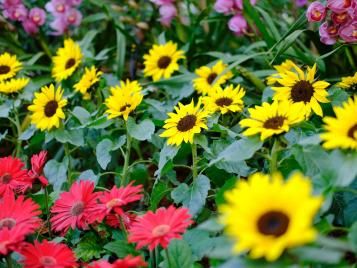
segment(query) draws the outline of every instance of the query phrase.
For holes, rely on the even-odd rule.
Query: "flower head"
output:
[[[39,129],[43,130],[50,130],[55,127],[57,129],[60,125],[61,120],[65,118],[65,113],[64,115],[63,109],[67,104],[67,100],[62,98],[63,94],[63,90],[59,86],[56,90],[52,83],[50,86],[45,86],[41,88],[41,92],[36,92],[33,104],[28,107],[28,110],[32,112],[31,119],[32,123]]]
[[[4,81],[0,81],[0,93],[8,94],[15,93],[19,92],[20,91],[27,86],[30,81],[30,79],[26,78],[14,78]]]
[[[357,72],[352,76],[344,77],[340,80],[342,81],[336,85],[343,89],[346,90],[356,91],[357,93]]]
[[[16,55],[11,55],[7,52],[0,55],[0,81],[3,81],[10,78],[14,77],[17,73],[22,68],[22,64],[19,60],[18,62]]]
[[[235,35],[240,36],[241,36],[247,33],[248,29],[248,24],[246,20],[242,14],[238,13],[230,19],[228,23],[228,26],[229,28]]]
[[[147,245],[150,251],[160,245],[164,248],[167,248],[171,240],[175,238],[180,239],[182,234],[186,231],[187,227],[191,225],[193,222],[187,208],[175,208],[173,205],[168,208],[160,208],[154,213],[150,211],[140,217],[138,217],[129,230],[128,242],[137,243],[136,249],[139,249]]]
[[[295,65],[291,60],[287,60],[285,61],[279,65],[275,65],[274,68],[275,70],[276,68],[277,73],[273,73],[272,75],[268,76],[266,80],[268,85],[275,85],[280,77],[281,79],[280,73],[284,73],[293,69]]]
[[[284,249],[297,246],[314,241],[317,235],[316,231],[312,226],[314,217],[322,203],[322,197],[312,195],[312,185],[309,179],[298,173],[293,174],[286,183],[281,175],[277,173],[271,176],[260,173],[257,173],[249,177],[248,181],[240,180],[234,189],[229,191],[225,195],[226,203],[219,208],[221,215],[221,222],[225,225],[227,235],[231,237],[235,243],[234,246],[234,251],[240,253],[249,250],[251,258],[257,258],[264,257],[269,261],[274,261],[281,255]]]
[[[38,154],[36,154],[32,155],[31,160],[31,169],[29,172],[30,177],[32,177],[32,179],[38,179],[44,187],[48,185],[48,181],[43,175],[43,169],[47,159],[47,151],[42,151]]]
[[[147,267],[147,263],[143,260],[141,256],[135,256],[128,255],[123,259],[119,259],[112,263],[112,264],[107,261],[104,260],[96,261],[87,266],[87,268],[132,268]]]
[[[7,255],[11,252],[19,249],[20,245],[24,240],[26,235],[27,235],[27,230],[23,229],[20,227],[14,226],[16,227],[14,227],[10,229],[5,227],[0,230],[0,255]]]
[[[318,1],[315,1],[309,5],[307,12],[307,17],[309,22],[319,22],[323,20],[325,18],[326,14],[326,8],[323,4]]]
[[[29,19],[37,26],[42,26],[45,22],[46,18],[46,14],[44,10],[40,8],[36,7],[34,8],[32,8],[29,12]]]
[[[90,91],[91,88],[99,81],[101,76],[103,73],[102,72],[97,70],[96,67],[92,66],[91,68],[85,68],[85,71],[82,77],[79,82],[74,85],[74,87],[75,91],[80,92],[83,96],[83,98],[87,100],[91,98]]]

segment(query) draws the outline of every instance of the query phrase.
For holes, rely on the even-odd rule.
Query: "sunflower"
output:
[[[101,75],[103,74],[102,72],[97,70],[93,65],[91,68],[85,68],[85,72],[79,82],[74,85],[74,87],[75,91],[80,92],[85,100],[89,100],[91,97],[90,92],[89,92],[91,87],[100,80]]]
[[[185,58],[183,50],[177,50],[177,44],[170,41],[163,45],[154,45],[152,49],[150,49],[149,54],[144,55],[144,66],[145,64],[144,74],[146,77],[151,76],[153,81],[157,81],[164,77],[165,79],[170,78],[173,73],[179,69],[178,61]]]
[[[357,150],[357,116],[356,118],[357,110],[357,95],[352,98],[348,99],[341,107],[335,107],[333,108],[337,118],[331,117],[326,117],[324,118],[326,133],[321,134],[321,138],[324,142],[323,147],[327,149],[341,148],[346,149],[352,149]]]
[[[141,102],[143,98],[143,95],[141,91],[142,88],[138,81],[131,81],[127,80],[126,82],[122,81],[121,82],[120,86],[112,87],[110,88],[111,94],[105,101],[105,105],[109,108],[106,111],[109,119],[121,116],[123,116],[124,120],[127,120],[130,113],[136,109],[136,108]]]
[[[195,72],[198,77],[193,80],[193,85],[194,87],[198,92],[199,93],[204,95],[208,94],[212,91],[217,87],[223,84],[228,80],[233,77],[233,73],[229,71],[224,74],[223,73],[227,67],[228,66],[222,62],[224,61],[220,60],[214,66],[210,68],[210,67],[205,66],[198,68]]]
[[[282,64],[273,66],[275,67],[273,68],[276,69],[277,73],[275,73],[267,77],[267,84],[269,85],[273,85],[277,83],[277,80],[281,78],[280,74],[278,73],[284,73],[288,71],[290,71],[294,68],[295,64],[290,60],[287,60],[282,63]]]
[[[241,253],[250,250],[250,257],[255,258],[265,257],[269,261],[274,261],[283,253],[284,249],[298,246],[314,241],[317,235],[316,231],[312,226],[314,217],[321,206],[323,200],[321,196],[312,196],[312,185],[309,179],[298,173],[294,173],[286,182],[278,172],[271,176],[260,173],[257,173],[249,177],[248,181],[242,180],[238,182],[235,188],[225,194],[226,203],[219,208],[221,215],[220,220],[225,225],[227,234],[235,241],[234,248],[234,252]]]
[[[18,61],[16,55],[11,55],[8,53],[4,53],[0,55],[0,81],[1,81],[14,77],[17,73],[22,67],[22,63]]]
[[[40,93],[35,93],[35,97],[33,101],[33,104],[28,107],[28,110],[33,112],[31,116],[31,121],[35,126],[43,131],[52,129],[54,127],[58,128],[60,124],[61,120],[65,118],[65,115],[63,111],[63,107],[67,105],[67,100],[62,98],[63,94],[63,90],[59,86],[56,90],[52,83],[50,86],[46,86],[42,87]]]
[[[160,134],[160,137],[168,138],[167,143],[170,145],[175,145],[177,146],[184,142],[194,143],[193,142],[194,135],[200,133],[202,128],[207,130],[206,119],[209,113],[201,109],[201,104],[200,100],[195,107],[193,99],[190,104],[186,105],[179,103],[175,108],[176,113],[168,113],[169,118],[165,120],[165,125],[162,127],[167,130]]]
[[[0,81],[0,93],[11,94],[11,93],[15,93],[21,90],[25,87],[27,86],[27,85],[30,81],[30,79],[26,78],[12,78],[12,79],[5,81]]]
[[[264,102],[261,106],[255,106],[255,108],[249,108],[250,118],[241,120],[239,124],[243,127],[248,127],[248,129],[243,132],[243,135],[249,136],[261,133],[261,141],[276,134],[280,134],[284,132],[288,132],[291,126],[304,120],[305,118],[304,110],[304,106],[300,103],[279,102],[275,101],[271,104]]]
[[[242,111],[244,103],[242,99],[245,94],[245,90],[238,85],[235,89],[233,85],[230,85],[223,90],[222,88],[218,87],[209,94],[209,95],[202,98],[202,101],[208,111],[215,112],[220,112],[221,114],[225,114],[229,112],[238,112]]]
[[[343,77],[341,80],[341,82],[336,85],[345,90],[357,91],[357,71],[354,75],[354,76]]]
[[[58,49],[56,56],[53,57],[54,66],[52,70],[52,76],[59,82],[71,76],[77,68],[81,61],[82,57],[80,46],[75,42],[71,39],[64,40],[64,47]]]
[[[319,102],[324,103],[328,103],[329,101],[326,97],[329,95],[326,89],[330,84],[324,81],[315,81],[316,67],[316,63],[312,68],[308,67],[306,75],[299,67],[294,64],[293,71],[287,71],[279,73],[281,78],[277,79],[277,83],[281,86],[273,87],[272,88],[275,92],[273,99],[281,101],[283,100],[287,100],[292,103],[303,103],[305,107],[305,111],[306,117],[310,116],[312,109],[318,116],[323,116],[323,112]]]

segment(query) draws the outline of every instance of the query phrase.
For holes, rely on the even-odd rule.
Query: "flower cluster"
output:
[[[175,0],[149,0],[152,2],[158,7],[159,7],[160,19],[161,24],[164,26],[168,27],[170,26],[172,21],[177,15],[177,9],[175,4]]]
[[[309,22],[321,22],[319,30],[321,42],[328,45],[331,45],[335,43],[340,39],[347,43],[357,42],[357,1],[355,0],[348,1],[342,0],[327,0],[326,4],[318,1],[311,3],[307,11],[307,17]]]
[[[228,15],[233,15],[233,17],[229,20],[228,25],[229,29],[237,36],[241,36],[247,33],[248,31],[248,24],[246,20],[243,15],[243,0],[217,0],[215,3],[214,7],[215,9],[218,13],[222,13]],[[250,0],[250,4],[254,5],[256,4],[256,0]]]

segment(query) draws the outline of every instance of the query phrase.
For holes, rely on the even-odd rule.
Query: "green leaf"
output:
[[[348,238],[351,245],[355,253],[357,253],[357,222],[355,222],[350,229],[350,231],[348,235]]]
[[[200,260],[205,256],[213,249],[215,248],[216,240],[215,238],[211,238],[209,232],[202,230],[198,229],[194,229],[192,230],[188,230],[184,235],[184,240],[188,242],[189,245],[192,250],[193,255],[195,256],[195,260]]]
[[[85,109],[81,107],[77,106],[73,109],[72,113],[79,121],[82,125],[87,124],[91,116],[89,112]]]
[[[161,251],[161,255],[163,258],[163,262],[160,263],[159,267],[162,268],[192,268],[193,266],[193,262],[194,262],[191,250],[188,244],[185,240],[178,240],[176,239],[171,241],[170,245],[168,247],[168,254],[167,253],[166,255],[164,250]],[[167,260],[167,255],[170,258],[168,259]]]
[[[122,240],[118,240],[107,243],[103,248],[113,253],[119,258],[123,258],[127,256],[128,255],[137,255],[137,252],[132,244],[128,244],[126,241]]]
[[[45,165],[44,169],[44,173],[49,182],[53,187],[54,191],[60,191],[63,183],[66,181],[67,177],[67,166],[65,163],[61,162],[57,162],[57,161],[53,159],[49,161]]]
[[[158,165],[158,170],[156,170],[154,175],[159,178],[161,175],[161,173],[167,163],[175,157],[180,147],[167,145],[166,142],[163,148],[160,152],[159,164]]]
[[[344,253],[340,251],[337,251],[333,249],[322,248],[308,247],[300,247],[302,248],[298,248],[291,250],[292,253],[297,255],[300,259],[318,263],[331,264],[335,264],[339,263]]]
[[[0,105],[0,118],[7,118],[9,115],[11,108],[11,102],[9,101],[8,101],[4,102],[4,103]]]
[[[34,134],[36,131],[36,127],[33,125],[31,125],[20,135],[19,139],[21,140],[25,140],[25,141],[30,139]]]
[[[112,141],[108,139],[105,139],[103,140],[97,144],[96,149],[96,154],[97,160],[102,169],[104,169],[104,171],[109,163],[110,163],[111,159],[111,155],[110,153],[112,149],[113,145]]]
[[[99,177],[92,171],[94,170],[88,169],[90,170],[86,170],[82,172],[81,173],[78,178],[78,180],[89,180],[94,182],[95,184],[96,185],[98,181]]]
[[[235,177],[231,177],[233,178],[228,179],[224,184],[218,191],[216,195],[215,200],[218,205],[224,203],[225,201],[224,195],[226,191],[233,189],[236,184],[238,180],[239,179]]]
[[[149,210],[151,210],[155,211],[157,209],[159,202],[172,190],[166,184],[166,183],[159,181],[159,182],[155,184],[153,189],[151,193],[150,201],[150,205]]]
[[[126,38],[124,34],[118,29],[116,29],[116,41],[117,39],[116,46],[116,52],[117,57],[116,58],[117,66],[117,70],[116,72],[119,77],[121,77],[123,73],[125,65],[126,46]]]
[[[76,257],[86,262],[90,261],[92,259],[98,259],[104,251],[103,247],[102,246],[94,234],[90,233],[87,233],[81,240],[78,244],[74,251],[75,251]]]
[[[52,133],[55,139],[60,142],[63,143],[69,143],[76,146],[83,146],[84,144],[84,134],[83,129],[70,130],[62,129],[57,129],[53,131],[52,132]]]
[[[150,140],[152,135],[155,131],[155,127],[154,123],[150,120],[146,119],[138,124],[136,124],[135,120],[131,117],[129,117],[127,121],[127,128],[130,135],[139,141]]]
[[[203,175],[199,175],[193,182],[191,187],[184,183],[181,184],[176,188],[172,191],[171,196],[175,203],[182,203],[185,207],[189,208],[191,214],[194,216],[200,212],[204,206],[206,202],[207,195],[210,188],[210,182],[207,177]]]

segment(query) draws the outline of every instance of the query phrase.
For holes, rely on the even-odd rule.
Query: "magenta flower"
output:
[[[52,0],[46,4],[45,7],[46,10],[54,15],[63,14],[67,11],[70,7],[67,2],[66,0]]]
[[[28,10],[26,8],[23,4],[18,4],[20,5],[12,6],[8,6],[8,8],[4,8],[3,13],[4,17],[14,21],[24,21],[27,17]]]
[[[21,4],[22,4],[22,0],[2,0],[4,1],[0,1],[1,2],[2,2],[3,9],[7,9],[12,8]]]
[[[38,33],[39,29],[38,25],[36,25],[31,19],[27,19],[23,21],[22,24],[23,27],[27,34],[28,33],[29,35],[33,35],[37,33]]]
[[[329,23],[328,22],[324,22],[320,27],[319,30],[320,38],[321,42],[327,45],[332,45],[336,43],[337,39],[338,31],[338,27],[335,25],[329,25]]]
[[[302,7],[308,4],[308,0],[295,0],[295,3],[297,7]]]
[[[217,0],[214,6],[214,8],[218,13],[229,14],[233,9],[235,4],[233,0]]]
[[[66,23],[69,25],[79,26],[81,22],[82,18],[82,14],[76,9],[72,8],[73,9],[68,10],[65,15],[66,19]]]
[[[331,16],[332,21],[336,24],[344,24],[351,20],[351,18],[348,12],[344,12],[342,13],[332,13]]]
[[[54,35],[62,35],[66,32],[67,28],[67,24],[64,16],[58,16],[50,23],[50,27],[55,31],[51,33]]]
[[[323,20],[325,18],[326,14],[326,7],[321,3],[317,1],[311,3],[307,11],[307,18],[309,22],[319,22]]]
[[[67,0],[67,4],[71,6],[79,6],[81,4],[82,0]]]
[[[346,42],[350,43],[357,42],[357,20],[356,20],[351,23],[347,25],[342,26],[339,31],[339,34],[342,39]]]
[[[160,20],[161,24],[168,27],[171,23],[173,19],[177,16],[177,10],[175,5],[171,4],[164,4],[166,5],[162,5],[159,10],[160,16]]]
[[[351,7],[353,0],[327,0],[327,7],[333,11],[333,12],[338,13],[342,13],[347,11],[347,9]]]
[[[229,29],[236,35],[239,36],[243,35],[247,32],[248,26],[247,22],[244,17],[240,14],[239,13],[237,14],[229,20],[228,25]]]
[[[42,26],[45,22],[46,18],[46,14],[44,10],[40,8],[36,7],[34,8],[32,8],[29,13],[29,20],[31,20],[34,24],[38,26]]]
[[[173,4],[175,0],[150,0],[151,2],[158,6],[170,4]]]

